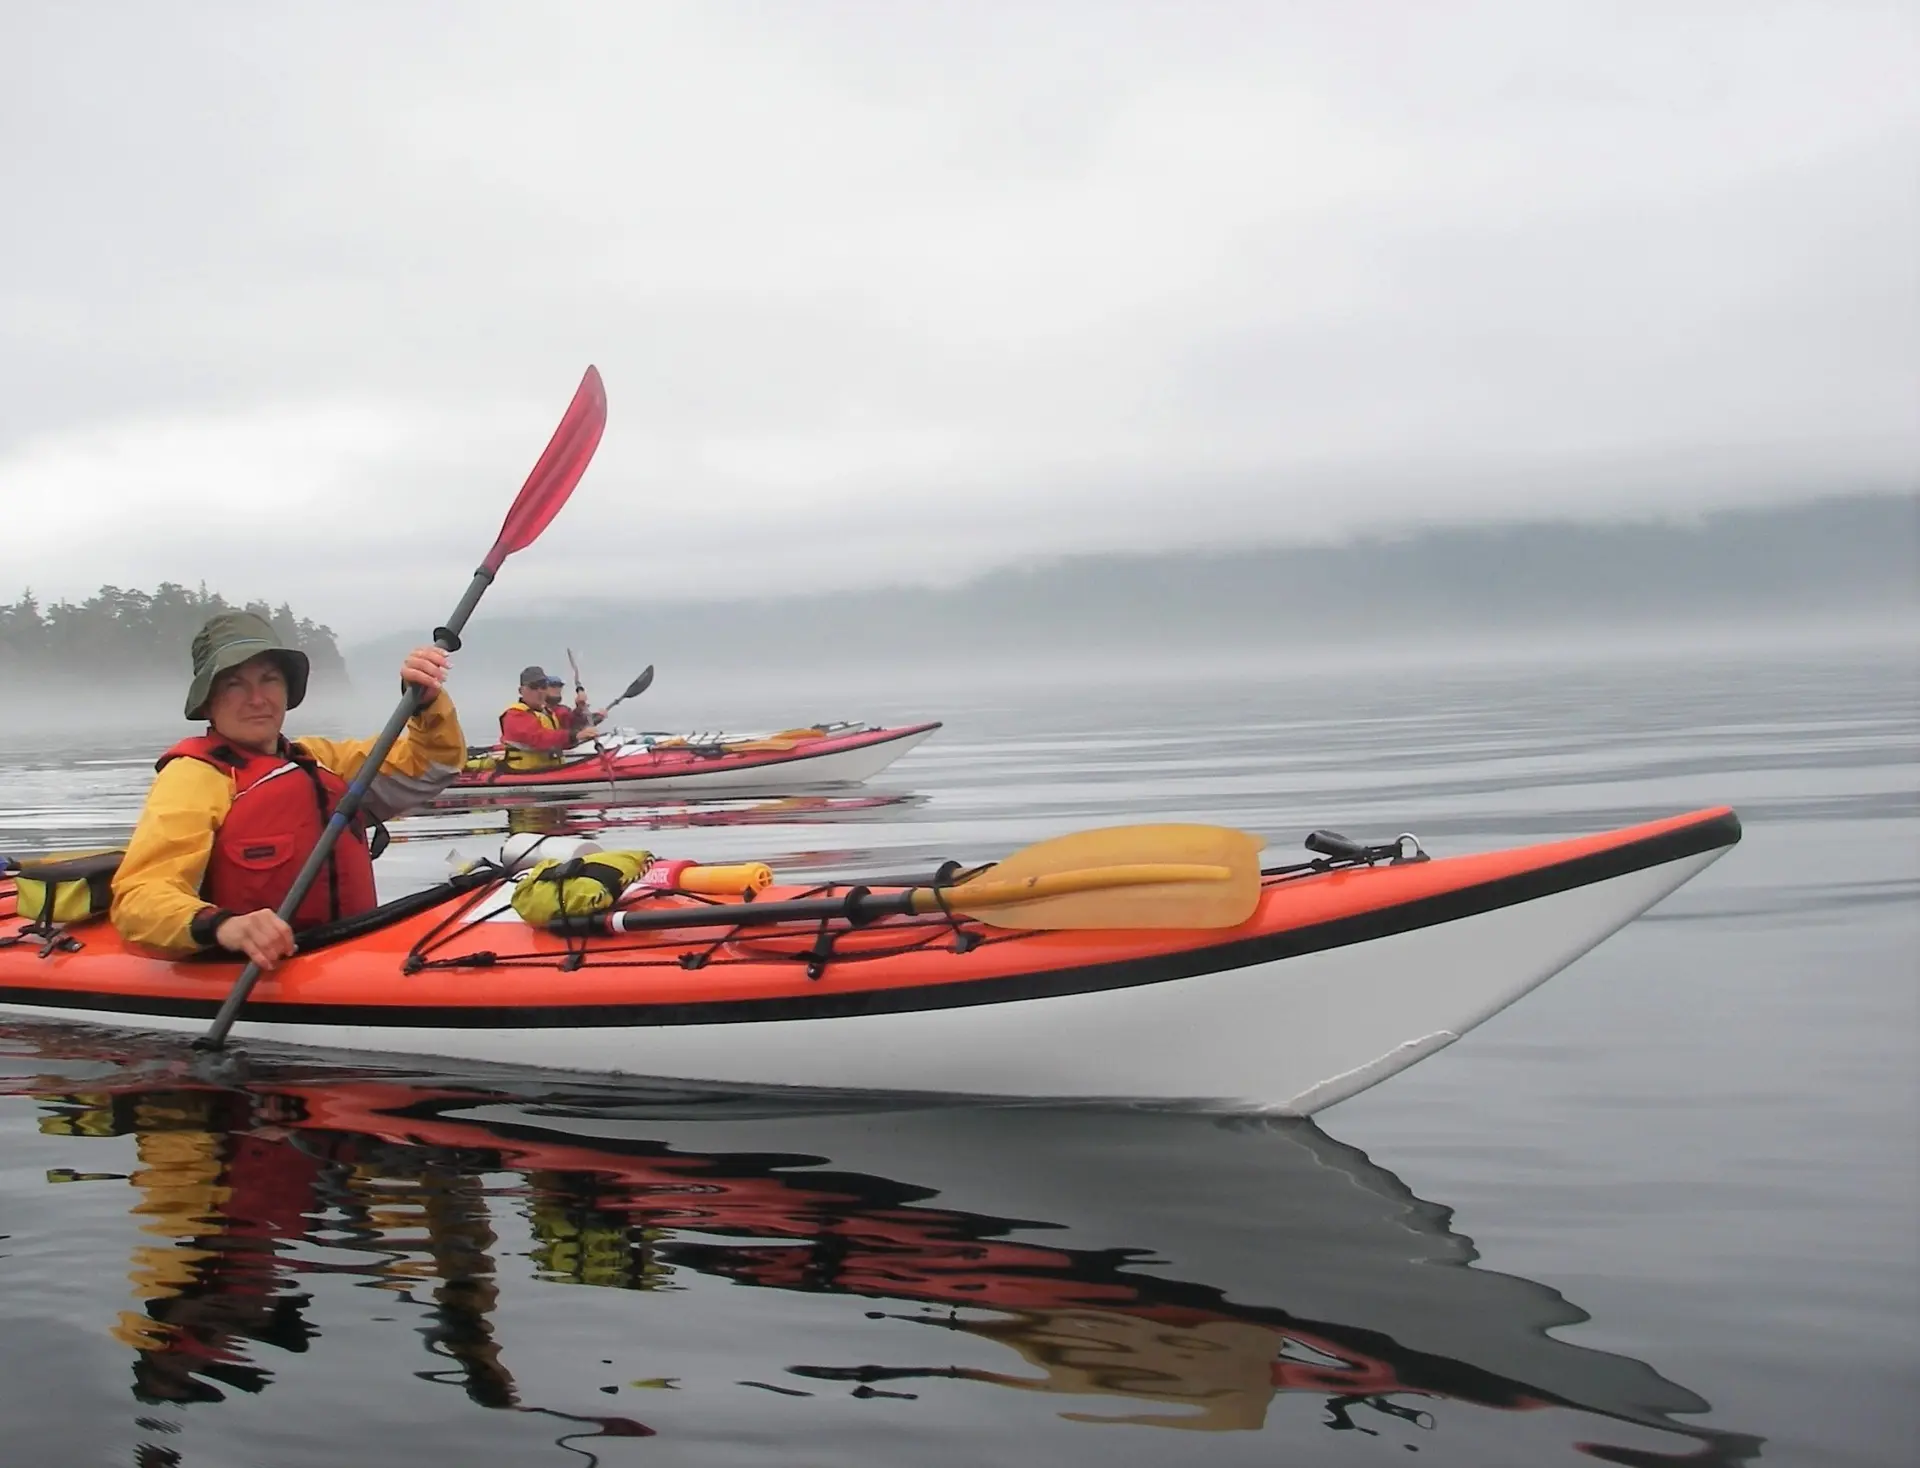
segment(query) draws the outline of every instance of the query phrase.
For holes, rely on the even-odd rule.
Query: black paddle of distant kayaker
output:
[[[624,692],[609,703],[603,713],[610,712],[613,707],[626,700],[637,696],[646,691],[653,681],[655,672],[653,665],[649,664],[645,669],[628,687]]]
[[[601,711],[600,720],[604,721],[606,714],[620,702],[644,692],[653,680],[654,669],[651,663],[628,687],[624,692]],[[617,795],[613,757],[601,742],[598,736],[593,735],[591,741],[608,779],[610,794]],[[584,689],[575,655],[570,647],[567,651],[567,658],[574,674],[576,694],[584,694]]]
[[[602,721],[608,712],[619,703],[643,693],[652,684],[655,669],[650,663],[646,668],[628,687],[624,692],[613,700],[601,714]],[[618,790],[612,757],[596,736],[593,741],[607,775],[610,795],[618,796]]]
[[[507,556],[532,544],[560,510],[588,467],[603,434],[608,406],[598,369],[590,365],[553,437],[510,508],[498,536],[446,625],[435,630],[434,643],[450,652],[459,649],[461,631]],[[289,923],[343,831],[356,814],[392,745],[419,707],[419,689],[408,684],[396,708],[296,878],[277,915]],[[261,972],[258,962],[248,961],[206,1033],[194,1042],[196,1049],[217,1051]]]

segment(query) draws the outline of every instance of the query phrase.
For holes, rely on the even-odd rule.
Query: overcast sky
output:
[[[1701,507],[1913,482],[1920,453],[1920,23],[1909,3],[1198,3],[829,3],[94,3],[12,0],[0,9],[0,597],[30,583],[44,598],[172,579],[291,602],[351,636],[434,622],[450,609],[589,362],[604,373],[612,409],[602,452],[539,546],[509,562],[488,608],[568,594],[713,595],[959,575],[1044,551],[1297,538],[1538,505],[1577,515]]]

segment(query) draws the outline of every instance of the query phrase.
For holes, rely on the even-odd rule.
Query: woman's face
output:
[[[231,743],[264,752],[276,749],[287,710],[288,686],[280,663],[269,655],[262,655],[217,675],[207,705],[209,719],[216,733]]]

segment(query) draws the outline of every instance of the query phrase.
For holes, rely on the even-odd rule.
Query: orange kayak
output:
[[[1431,859],[1412,841],[1263,870],[1251,915],[1231,928],[1014,930],[936,910],[863,919],[820,914],[855,888],[772,886],[744,904],[657,890],[622,900],[640,930],[577,935],[528,924],[509,904],[512,876],[474,872],[303,940],[303,951],[256,984],[234,1034],[318,1047],[726,1083],[997,1096],[1123,1099],[1306,1115],[1346,1098],[1435,1053],[1559,971],[1717,860],[1741,838],[1737,816],[1724,806],[1568,840]],[[23,933],[0,949],[0,1011],[190,1033],[206,1028],[241,966],[223,955],[174,960],[132,950],[97,920],[45,938]],[[0,882],[0,935],[21,931],[9,884]]]

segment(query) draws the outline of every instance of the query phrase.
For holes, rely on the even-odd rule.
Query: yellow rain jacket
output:
[[[189,930],[194,916],[212,906],[200,894],[216,832],[233,800],[232,777],[199,759],[171,759],[156,776],[113,882],[111,921],[127,941],[175,955],[200,949]],[[451,697],[446,691],[416,713],[390,750],[368,792],[362,809],[378,820],[389,818],[421,804],[451,783],[465,762],[466,744]],[[303,736],[296,741],[318,763],[349,782],[361,771],[375,740],[342,741]]]

